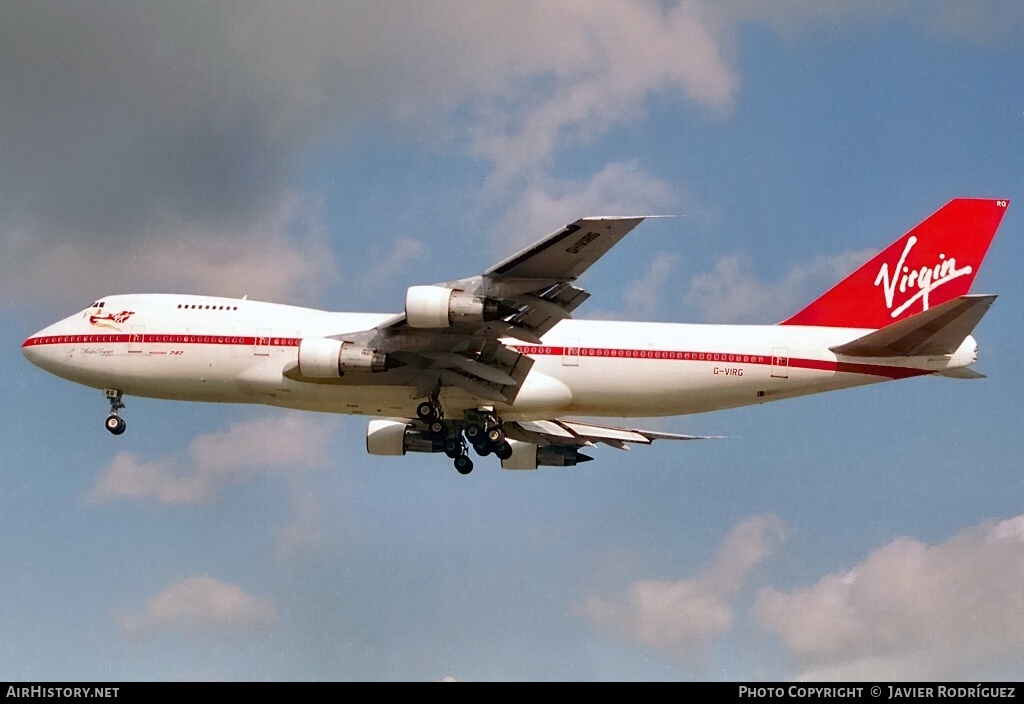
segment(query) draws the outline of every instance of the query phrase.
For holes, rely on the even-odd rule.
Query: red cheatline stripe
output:
[[[26,339],[21,347],[66,344],[103,344],[124,343],[229,345],[248,346],[298,347],[302,338],[207,335],[135,334],[116,334],[44,336]],[[691,361],[739,364],[772,365],[776,363],[771,355],[747,355],[731,353],[641,349],[520,345],[515,347],[520,353],[535,356],[559,356],[567,354],[577,354],[581,357],[648,359],[672,361]],[[788,364],[784,358],[777,361],[780,366],[836,372],[853,373],[899,379],[929,374],[926,370],[883,365],[819,360],[789,357]]]
[[[613,348],[594,348],[588,347],[570,348],[550,346],[521,345],[516,347],[519,352],[529,355],[562,355],[575,353],[582,357],[591,356],[613,358],[633,358],[713,362],[739,364],[772,365],[776,363],[771,355],[742,355],[734,353],[623,349]],[[777,362],[782,366],[837,372],[863,374],[898,379],[930,374],[930,371],[910,368],[860,363],[842,362],[797,358],[790,357],[787,364],[785,359],[781,359]]]
[[[810,369],[881,376],[893,379],[901,379],[930,374],[931,371],[909,368],[870,364],[803,359],[796,359],[790,358],[789,366]]]
[[[26,339],[21,347],[63,344],[103,344],[126,343],[171,344],[253,345],[280,346],[298,346],[302,338],[237,336],[211,335],[172,335],[145,333],[147,334],[121,334],[42,336]]]

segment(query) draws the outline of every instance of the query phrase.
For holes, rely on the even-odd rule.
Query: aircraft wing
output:
[[[572,420],[555,419],[549,420],[505,422],[503,428],[512,451],[502,458],[502,467],[506,469],[535,469],[538,465],[571,466],[594,459],[578,451],[582,448],[594,445],[599,442],[624,450],[629,450],[628,443],[649,444],[656,439],[690,440],[708,439],[714,436],[696,436],[614,427]]]
[[[571,281],[577,278],[642,221],[645,217],[591,217],[580,219],[553,233],[531,246],[513,255],[487,270],[485,277],[508,279],[523,279]]]
[[[648,444],[657,439],[686,440],[712,439],[720,436],[686,435],[601,425],[573,420],[554,419],[551,420],[507,422],[503,426],[508,437],[541,446],[554,445],[591,446],[599,442],[628,451],[628,443]]]
[[[393,367],[386,372],[391,382],[416,387],[416,396],[425,396],[438,387],[455,386],[488,401],[512,403],[534,361],[500,340],[509,338],[540,345],[542,336],[589,298],[589,293],[572,283],[645,218],[639,217],[583,217],[474,277],[407,289],[405,311],[371,330],[330,336],[386,354]]]

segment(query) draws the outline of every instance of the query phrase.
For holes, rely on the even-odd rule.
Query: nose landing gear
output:
[[[104,393],[110,404],[110,413],[105,422],[105,426],[108,431],[115,435],[120,435],[124,433],[126,429],[126,423],[118,414],[119,410],[126,407],[122,402],[122,391],[114,389],[105,389]]]

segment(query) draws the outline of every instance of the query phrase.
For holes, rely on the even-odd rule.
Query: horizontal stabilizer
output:
[[[985,374],[976,371],[967,367],[963,367],[936,372],[941,376],[958,379],[980,379],[987,378]]]
[[[972,331],[996,299],[996,295],[963,295],[880,329],[847,343],[830,348],[835,353],[848,356],[869,357],[935,356],[953,354]]]

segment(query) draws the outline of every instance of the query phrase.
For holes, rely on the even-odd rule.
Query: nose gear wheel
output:
[[[106,419],[105,424],[106,429],[111,433],[115,435],[120,435],[124,433],[126,429],[126,422],[118,416],[118,411],[126,407],[122,402],[122,391],[114,389],[105,389],[105,395],[110,404],[110,413]]]

